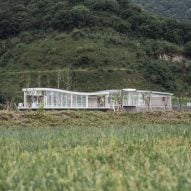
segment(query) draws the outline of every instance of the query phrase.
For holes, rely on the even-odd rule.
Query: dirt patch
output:
[[[191,123],[191,113],[187,112],[159,112],[137,113],[127,113],[121,112],[117,113],[111,112],[102,112],[96,111],[92,112],[88,111],[46,111],[36,112],[32,111],[28,112],[27,111],[23,112],[10,112],[0,111],[0,124],[20,125],[43,126],[54,126],[67,124],[68,125],[74,125],[87,127],[90,126],[97,126],[97,127],[105,125],[105,126],[115,124],[120,124],[124,125],[128,123],[143,123],[141,122],[148,123],[181,123],[179,124],[186,123]]]

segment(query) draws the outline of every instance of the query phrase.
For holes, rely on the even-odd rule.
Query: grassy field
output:
[[[138,114],[91,112],[76,112],[72,111],[60,112],[40,112],[24,112],[20,113],[8,112],[0,112],[0,190],[43,190],[47,191],[62,190],[108,190],[121,191],[125,190],[140,191],[158,190],[165,191],[191,191],[191,113],[166,113],[160,112],[154,113]]]

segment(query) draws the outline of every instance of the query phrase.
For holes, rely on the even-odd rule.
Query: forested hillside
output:
[[[191,66],[190,62],[191,52],[191,25],[169,20],[159,16],[150,14],[145,12],[140,8],[131,4],[125,0],[27,0],[0,0],[0,85],[1,103],[14,98],[19,102],[21,98],[21,88],[26,87],[57,87],[67,89],[83,91],[89,91],[105,89],[131,87],[135,88],[168,91],[174,92],[178,95],[182,94],[188,95],[190,90],[189,86],[191,83]]]
[[[157,13],[163,16],[166,16],[170,18],[175,19],[186,22],[190,22],[191,20],[191,1],[189,0],[132,0],[133,3],[141,5],[144,9],[152,12]]]

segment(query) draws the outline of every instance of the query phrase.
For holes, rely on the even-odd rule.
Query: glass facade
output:
[[[124,94],[123,97],[123,105],[130,106],[137,106],[138,102],[138,94],[134,92],[128,92]]]
[[[46,95],[47,99],[47,107],[51,107],[66,108],[86,108],[86,96],[84,95],[78,95],[74,94],[66,93],[59,92],[47,91]]]
[[[86,106],[86,96],[82,95],[72,95],[72,108],[85,108]]]
[[[171,94],[164,94],[160,92],[138,91],[133,89],[127,90],[126,89],[122,90],[112,90],[90,93],[84,93],[72,92],[63,90],[59,90],[48,88],[29,88],[24,90],[24,99],[23,108],[30,108],[39,109],[37,108],[54,109],[83,109],[87,108],[91,109],[105,109],[117,107],[138,107],[142,108],[147,107],[158,108],[171,108],[172,105],[171,100]]]
[[[138,104],[141,105],[145,105],[145,95],[141,93],[139,93],[138,96]]]

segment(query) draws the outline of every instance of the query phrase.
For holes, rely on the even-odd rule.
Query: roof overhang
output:
[[[126,88],[127,89],[122,89],[123,91],[132,92],[138,91],[136,89]]]
[[[77,95],[93,95],[91,96],[95,95],[93,96],[109,95],[109,92],[104,91],[102,92],[79,92],[64,90],[59,89],[47,88],[26,88],[22,89],[23,92],[32,91],[30,92],[35,91],[48,91],[61,93],[65,93]]]
[[[107,90],[95,92],[80,92],[64,90],[51,88],[25,88],[21,90],[24,92],[31,91],[29,92],[36,91],[49,91],[54,92],[65,93],[77,95],[90,95],[94,96],[109,95],[111,93],[118,92],[121,90]],[[166,92],[151,91],[141,90],[132,89],[128,88],[129,89],[122,89],[123,91],[130,92],[144,93],[148,93],[156,95],[164,95],[173,96],[174,94]]]
[[[175,94],[172,93],[164,92],[152,91],[152,94],[156,94],[165,95],[173,96]]]

